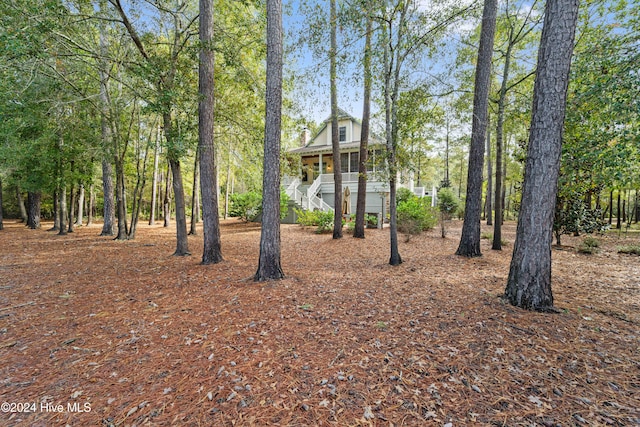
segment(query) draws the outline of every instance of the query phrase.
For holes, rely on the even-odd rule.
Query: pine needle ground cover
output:
[[[638,238],[600,237],[599,252],[586,256],[575,250],[584,237],[566,237],[562,249],[553,249],[553,280],[556,314],[531,313],[502,302],[516,225],[507,222],[502,236],[511,244],[502,251],[490,251],[490,241],[482,240],[482,258],[468,259],[454,256],[462,224],[452,221],[446,240],[436,231],[426,232],[399,246],[404,263],[397,267],[388,266],[389,230],[367,230],[366,239],[334,239],[294,225],[282,225],[282,262],[286,280],[258,284],[252,281],[257,265],[260,225],[231,220],[222,223],[224,263],[201,267],[198,256],[172,257],[175,235],[173,228],[140,226],[135,241],[118,242],[99,236],[100,226],[84,227],[67,236],[57,236],[42,230],[27,230],[22,224],[8,223],[0,234],[0,335],[1,425],[14,426],[91,425],[125,426],[144,425],[231,426],[500,425],[518,426],[593,425],[640,425],[640,257],[618,253],[618,246],[638,244]],[[202,234],[189,237],[192,253],[202,253]]]

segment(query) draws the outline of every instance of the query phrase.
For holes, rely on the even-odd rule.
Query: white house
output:
[[[285,177],[283,181],[286,192],[291,200],[304,209],[325,211],[334,209],[334,168],[332,152],[331,130],[332,126],[330,116],[323,123],[316,135],[309,139],[307,130],[305,128],[301,142],[301,147],[289,150],[289,154],[300,155],[301,166],[298,177]],[[343,213],[355,213],[357,198],[357,191],[361,122],[339,108],[338,118],[340,150],[340,169],[342,173],[342,191],[350,194],[347,201],[347,206],[343,206]],[[369,150],[369,159],[367,163],[367,184],[365,213],[385,217],[388,210],[388,199],[389,185],[383,174],[378,169],[382,167],[379,161],[384,148],[384,141],[370,134],[368,146]],[[411,182],[399,185],[406,186],[420,196],[432,195],[434,190],[426,192],[423,187],[414,187]]]

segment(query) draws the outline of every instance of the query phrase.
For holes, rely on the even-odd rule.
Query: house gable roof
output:
[[[328,127],[331,122],[331,115],[326,119],[325,119],[318,130],[304,147],[290,149],[289,152],[299,154],[310,154],[331,152],[333,148],[329,145],[321,144],[316,144],[318,138]],[[361,126],[361,121],[351,115],[341,108],[338,108],[338,120],[348,120]],[[353,149],[359,147],[359,141],[353,141],[351,142],[342,142],[340,145],[341,149]],[[382,143],[378,138],[373,135],[368,136],[370,140],[369,145],[381,145]]]

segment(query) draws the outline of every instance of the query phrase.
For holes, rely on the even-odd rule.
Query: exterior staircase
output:
[[[310,210],[333,211],[333,209],[317,195],[321,184],[321,180],[319,176],[308,188],[306,192],[300,191],[301,182],[300,178],[289,177],[284,179],[284,187],[287,195],[300,209]]]

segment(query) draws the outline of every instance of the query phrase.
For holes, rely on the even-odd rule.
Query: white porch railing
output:
[[[309,187],[307,190],[307,199],[308,203],[307,208],[310,210],[318,209],[322,211],[333,211],[333,208],[321,199],[323,198],[317,197],[318,191],[322,183],[322,177],[325,175],[320,175]]]
[[[342,173],[342,182],[344,183],[353,182],[357,182],[359,173],[357,172],[353,172],[349,173]],[[321,174],[320,177],[322,183],[332,183],[334,182],[334,178],[333,174]]]
[[[301,181],[299,178],[287,177],[282,180],[285,187],[285,191],[288,197],[296,202],[302,207],[309,210],[313,210],[332,211],[333,209],[319,197],[317,195],[321,182],[320,178],[316,179],[312,185],[308,189],[306,194],[299,190],[299,186],[301,185]]]

